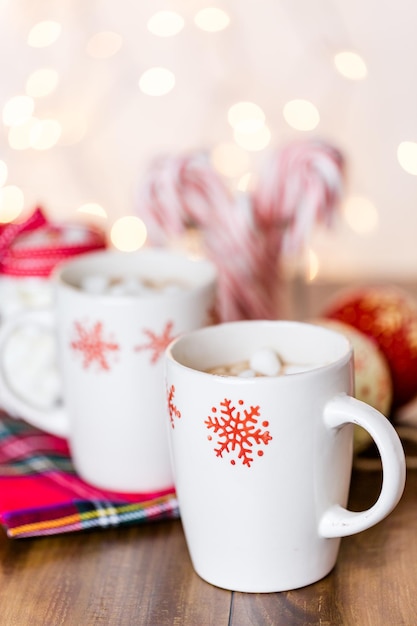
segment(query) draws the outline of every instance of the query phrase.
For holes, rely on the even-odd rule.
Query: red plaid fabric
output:
[[[103,528],[141,523],[154,520],[178,517],[178,506],[174,490],[142,494],[123,494],[96,489],[79,478],[72,465],[66,440],[48,434],[0,412],[0,521],[10,538],[20,538],[72,532],[93,528]]]

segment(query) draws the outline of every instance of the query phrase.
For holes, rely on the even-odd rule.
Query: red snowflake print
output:
[[[135,351],[149,350],[151,353],[150,363],[156,364],[163,354],[167,347],[175,337],[172,333],[173,325],[173,321],[168,321],[165,326],[161,334],[159,335],[155,332],[149,329],[144,329],[143,332],[148,339],[147,343],[135,347]]]
[[[87,370],[93,362],[97,363],[99,369],[106,371],[111,369],[107,357],[107,352],[117,352],[120,346],[114,342],[105,340],[102,335],[103,331],[103,326],[102,322],[96,322],[91,329],[88,329],[79,322],[75,321],[74,326],[78,337],[69,344],[74,351],[82,352],[83,358],[82,367]]]
[[[174,418],[181,418],[181,413],[177,408],[173,402],[173,401],[175,394],[175,386],[171,385],[167,392],[168,409],[169,413],[170,420],[172,428],[174,428],[175,427]]]
[[[243,407],[244,401],[238,400],[239,408],[233,406],[231,400],[225,399],[220,404],[220,417],[216,416],[218,409],[213,406],[211,410],[212,414],[205,422],[208,429],[212,429],[217,436],[217,448],[215,448],[216,455],[223,458],[224,451],[230,454],[236,453],[230,461],[232,465],[236,464],[236,458],[241,460],[243,465],[250,467],[253,461],[253,446],[266,445],[273,439],[268,431],[255,426],[259,423],[256,417],[260,417],[260,408],[251,406],[249,410]],[[269,426],[269,421],[263,421],[261,426],[265,428]],[[260,448],[257,452],[258,457],[263,456],[264,451]],[[207,439],[212,440],[212,436],[210,434]]]

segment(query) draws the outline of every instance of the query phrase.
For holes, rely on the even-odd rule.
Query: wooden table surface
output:
[[[138,625],[213,626],[279,625],[362,626],[414,626],[417,622],[417,470],[409,470],[404,496],[394,512],[378,525],[357,535],[343,539],[337,565],[326,578],[310,586],[293,591],[269,594],[252,594],[234,593],[217,588],[203,581],[192,570],[180,520],[155,523],[126,528],[100,530],[43,538],[12,540],[0,531],[0,626],[88,626],[99,625],[130,626]],[[369,506],[377,495],[380,484],[380,473],[360,470],[353,473],[350,507],[358,510]]]

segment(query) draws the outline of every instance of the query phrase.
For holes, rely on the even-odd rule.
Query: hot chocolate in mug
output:
[[[214,266],[206,260],[194,260],[169,250],[148,248],[132,253],[107,251],[85,254],[61,265],[53,277],[54,305],[51,309],[28,312],[7,321],[0,327],[0,401],[16,415],[51,433],[68,438],[75,467],[82,478],[98,487],[121,492],[145,492],[161,490],[172,487],[172,474],[169,456],[167,427],[165,417],[165,393],[163,367],[163,354],[167,345],[179,334],[208,324],[215,305],[216,273]],[[47,409],[30,403],[17,394],[4,372],[5,347],[13,331],[34,324],[56,331],[58,368],[62,382],[62,405]]]
[[[187,333],[174,341],[166,351],[166,373],[168,416],[175,483],[186,540],[195,571],[206,581],[226,589],[247,592],[276,592],[305,586],[326,576],[336,564],[341,537],[360,532],[379,522],[392,511],[401,497],[405,482],[405,460],[402,445],[394,428],[380,412],[353,397],[352,349],[347,339],[337,332],[312,324],[284,321],[245,321],[222,324]],[[346,509],[351,475],[354,423],[368,431],[379,449],[383,470],[383,485],[377,502],[366,511],[354,512]]]

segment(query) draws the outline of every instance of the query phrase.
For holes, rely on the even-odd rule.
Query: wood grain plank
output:
[[[230,592],[219,590],[202,581],[193,571],[188,554],[180,521],[171,521],[130,528],[114,529],[39,539],[11,540],[2,535],[0,539],[0,591],[1,623],[10,626],[59,626],[100,625],[131,626],[136,623],[154,626],[209,624],[220,626],[228,624],[231,596]]]
[[[392,514],[378,525],[357,535],[343,539],[337,565],[325,579],[302,589],[274,594],[234,594],[230,624],[237,626],[255,625],[294,626],[386,626],[411,626],[417,623],[417,495],[417,472],[410,470],[404,495],[400,503]],[[352,483],[350,505],[352,509],[363,510],[374,502],[379,489],[380,479],[378,472],[355,472]]]

